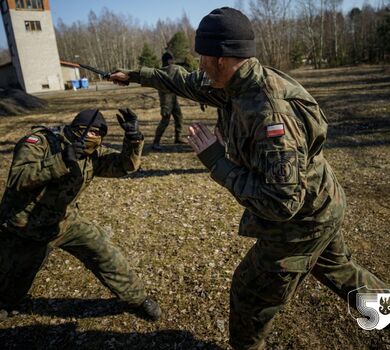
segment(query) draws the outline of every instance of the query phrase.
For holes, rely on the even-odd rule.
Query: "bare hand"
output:
[[[123,72],[119,71],[111,73],[108,79],[109,81],[113,81],[114,83],[122,86],[127,85],[129,85],[129,76]]]
[[[217,138],[221,145],[224,145],[224,143],[222,135],[218,127],[215,127],[214,132],[214,134]]]
[[[189,143],[197,155],[202,152],[210,146],[217,141],[217,136],[211,133],[211,132],[204,124],[200,123],[193,123],[189,128],[189,134],[188,139]]]

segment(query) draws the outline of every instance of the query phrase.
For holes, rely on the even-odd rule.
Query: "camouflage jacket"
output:
[[[0,226],[9,232],[14,232],[24,237],[28,237],[39,240],[51,239],[61,232],[61,222],[77,210],[77,200],[82,192],[87,188],[94,176],[109,177],[121,177],[139,167],[143,143],[131,143],[124,137],[122,152],[116,152],[103,146],[99,147],[92,155],[80,160],[68,169],[63,161],[61,152],[67,140],[64,135],[64,129],[57,129],[37,128],[30,134],[24,137],[16,144],[5,190],[0,206]]]
[[[225,89],[212,89],[207,78],[201,71],[189,73],[182,69],[170,75],[161,70],[142,68],[138,73],[132,72],[128,75],[133,81],[162,90],[169,90],[176,94],[220,109],[218,124],[226,145],[226,155],[217,162],[211,171],[212,178],[230,191],[240,204],[246,208],[240,224],[240,235],[279,241],[297,241],[311,239],[319,236],[326,230],[342,219],[345,207],[345,195],[323,153],[323,148],[327,131],[327,119],[312,96],[297,82],[287,75],[275,69],[262,66],[256,58],[251,58],[236,72]]]
[[[174,107],[178,102],[177,97],[174,93],[158,90],[159,96],[161,113],[162,115],[171,113]],[[166,72],[169,75],[173,75],[176,70],[180,69],[180,67],[172,64],[161,68],[161,70]]]

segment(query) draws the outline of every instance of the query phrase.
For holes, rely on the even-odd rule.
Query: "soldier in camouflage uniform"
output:
[[[35,127],[33,132],[22,138],[16,145],[5,191],[0,208],[0,306],[3,316],[11,309],[18,305],[30,288],[36,275],[51,249],[58,247],[68,252],[80,260],[107,287],[118,297],[129,305],[129,309],[154,320],[159,318],[161,311],[157,303],[146,295],[143,284],[120,251],[114,246],[105,230],[80,216],[77,203],[78,198],[91,182],[94,176],[111,177],[120,177],[138,169],[144,141],[143,136],[139,129],[136,115],[128,109],[120,111],[122,115],[117,115],[119,123],[125,131],[122,150],[120,153],[101,146],[102,139],[107,134],[107,125],[102,114],[91,110],[84,110],[77,115],[70,125],[61,128],[51,129],[44,127]],[[92,122],[90,129],[86,131],[87,125]]]
[[[171,114],[173,116],[175,125],[175,144],[183,144],[185,143],[181,138],[183,118],[180,106],[176,95],[170,92],[158,91],[159,95],[160,103],[160,109],[161,119],[159,124],[156,130],[155,136],[152,148],[158,151],[162,149],[160,145],[160,141],[163,134],[169,124]],[[162,70],[167,72],[169,74],[173,74],[179,67],[173,64],[173,56],[167,52],[162,55]]]
[[[111,80],[120,84],[138,82],[145,86],[171,91],[178,95],[219,108],[219,118],[214,134],[201,124],[195,124],[190,127],[189,141],[201,161],[209,170],[213,179],[228,190],[245,208],[238,234],[258,239],[234,272],[231,286],[230,303],[230,343],[236,350],[263,349],[274,316],[292,297],[309,273],[355,307],[354,292],[348,300],[347,294],[362,286],[361,293],[370,289],[385,290],[390,287],[354,261],[345,243],[341,230],[346,204],[344,192],[323,153],[327,130],[327,119],[312,96],[297,82],[287,75],[275,69],[262,66],[255,57],[254,35],[249,19],[239,11],[231,8],[221,8],[213,11],[202,19],[196,33],[195,50],[201,55],[200,71],[188,73],[183,70],[170,77],[164,71],[145,68],[135,71],[119,71],[111,74]]]

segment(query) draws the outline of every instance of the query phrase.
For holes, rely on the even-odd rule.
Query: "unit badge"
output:
[[[295,151],[291,150],[273,150],[266,152],[266,183],[275,184],[293,184],[298,183],[298,172],[297,155]]]

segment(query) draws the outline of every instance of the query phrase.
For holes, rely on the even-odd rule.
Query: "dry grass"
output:
[[[151,293],[159,300],[164,311],[164,318],[153,325],[124,312],[111,295],[76,259],[59,250],[52,253],[47,263],[38,275],[31,290],[33,298],[32,313],[22,311],[0,324],[0,343],[4,348],[167,349],[226,349],[228,336],[228,293],[233,270],[254,240],[236,236],[242,209],[227,192],[212,181],[188,146],[178,147],[173,145],[173,126],[164,137],[165,149],[162,153],[151,152],[150,144],[159,119],[158,99],[155,91],[136,87],[123,89],[70,92],[47,95],[48,107],[39,113],[22,117],[2,117],[0,127],[0,188],[4,187],[14,144],[31,126],[37,124],[54,125],[69,122],[79,109],[99,107],[109,121],[109,135],[105,140],[115,148],[120,147],[122,133],[116,122],[115,108],[129,106],[138,113],[147,143],[140,171],[125,179],[96,179],[80,200],[83,214],[112,232],[114,240],[134,265]],[[319,100],[330,120],[329,139],[326,154],[347,194],[349,206],[343,232],[357,260],[382,278],[389,281],[390,190],[389,185],[390,151],[390,74],[381,67],[366,67],[317,71],[296,71],[292,73]],[[291,303],[277,316],[274,329],[268,340],[269,349],[390,349],[390,338],[382,331],[364,332],[347,313],[346,304],[310,277]],[[209,108],[203,114],[196,103],[182,100],[186,124],[200,119],[212,127],[216,119],[216,111]]]

